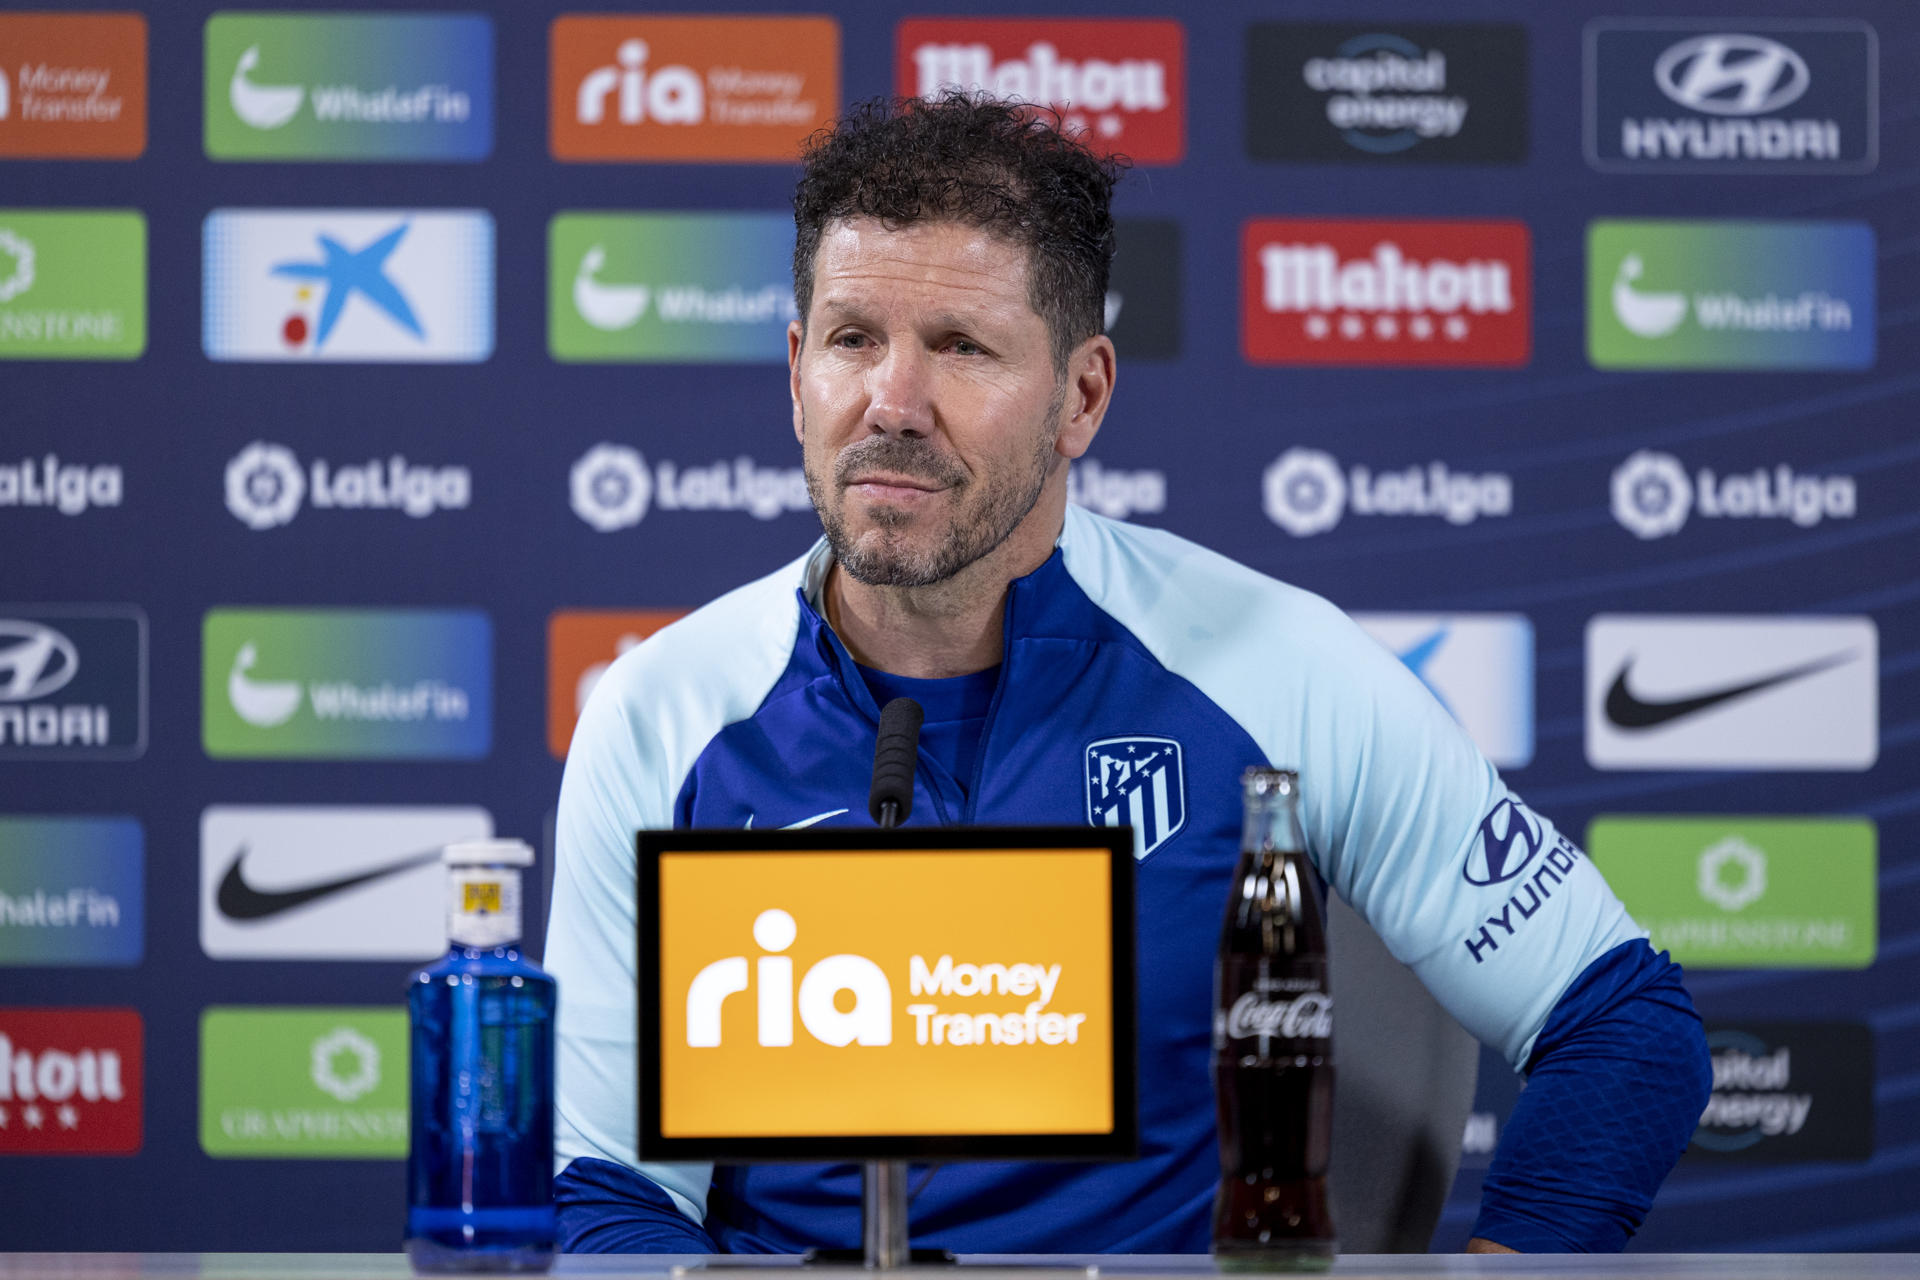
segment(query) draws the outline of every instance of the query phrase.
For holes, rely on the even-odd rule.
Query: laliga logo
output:
[[[798,1005],[801,1023],[812,1037],[835,1048],[852,1044],[883,1046],[892,1043],[892,988],[880,966],[862,956],[843,954],[824,958],[809,969],[799,984]],[[687,1045],[693,1048],[721,1046],[721,1006],[728,996],[744,991],[749,984],[747,957],[734,955],[707,965],[692,979],[686,999]],[[762,1047],[784,1047],[793,1045],[794,992],[792,959],[772,953],[757,958],[758,1042]],[[767,952],[787,951],[797,936],[797,924],[789,912],[776,908],[761,912],[753,924],[754,940]],[[853,992],[853,1009],[842,1013],[835,1002],[842,990]]]

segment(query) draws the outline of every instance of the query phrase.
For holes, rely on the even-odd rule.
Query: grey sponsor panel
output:
[[[148,668],[147,619],[141,610],[131,605],[0,605],[0,760],[129,760],[144,754],[147,742]]]

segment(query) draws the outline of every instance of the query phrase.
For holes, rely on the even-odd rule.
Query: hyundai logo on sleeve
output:
[[[1464,878],[1470,883],[1483,886],[1503,883],[1520,875],[1532,862],[1543,846],[1543,829],[1539,821],[1520,804],[1510,797],[1501,800],[1483,819],[1463,870]]]

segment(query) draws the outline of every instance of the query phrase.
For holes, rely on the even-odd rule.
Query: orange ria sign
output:
[[[550,616],[548,639],[548,735],[550,752],[557,760],[566,758],[579,713],[597,680],[620,654],[685,614],[687,610],[650,610],[646,611],[561,611]]]
[[[134,13],[0,13],[0,157],[133,159],[145,151],[147,130],[147,26],[143,17]]]
[[[803,139],[839,114],[840,76],[838,23],[827,17],[678,17],[567,15],[554,20],[550,33],[550,148],[555,159],[582,161],[669,161],[796,162]]]
[[[910,1135],[1105,1135],[1116,1130],[1112,853],[1104,849],[840,850],[714,853],[662,852],[659,862],[659,988],[660,1136],[669,1139],[748,1139]]]

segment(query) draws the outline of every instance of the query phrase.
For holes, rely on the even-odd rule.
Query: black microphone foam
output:
[[[869,807],[870,814],[881,827],[895,827],[906,820],[912,809],[918,740],[924,717],[923,708],[911,698],[899,697],[890,701],[881,711]]]

